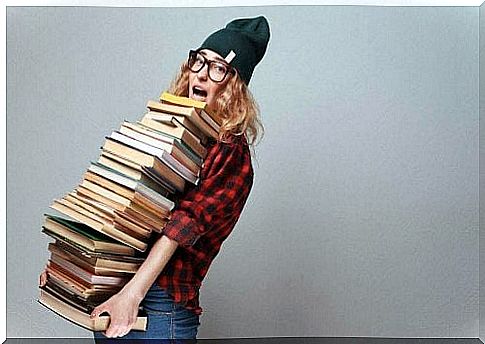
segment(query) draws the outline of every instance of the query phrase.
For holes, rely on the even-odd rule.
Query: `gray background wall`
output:
[[[478,7],[363,7],[359,6],[279,7],[181,9],[155,8],[7,8],[7,336],[90,336],[90,332],[77,328],[36,304],[38,275],[47,259],[48,238],[39,232],[43,214],[53,198],[61,197],[77,185],[90,160],[96,159],[105,136],[118,127],[123,119],[134,120],[142,116],[147,99],[154,99],[165,89],[189,49],[197,47],[207,34],[225,25],[231,18],[264,14],[271,22],[272,36],[266,57],[256,70],[250,86],[261,107],[267,134],[256,150],[254,188],[240,222],[215,261],[203,286],[201,300],[204,311],[199,337],[308,336],[473,337],[479,334],[479,170]]]

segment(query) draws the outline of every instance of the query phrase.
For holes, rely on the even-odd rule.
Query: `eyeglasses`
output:
[[[221,62],[216,61],[212,60],[208,60],[204,55],[197,51],[190,50],[189,54],[188,63],[189,68],[192,72],[196,73],[203,69],[206,64],[208,65],[208,75],[211,80],[217,83],[219,83],[224,80],[228,73],[234,73],[234,69],[230,66]]]

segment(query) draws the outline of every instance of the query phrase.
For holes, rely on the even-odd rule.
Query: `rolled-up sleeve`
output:
[[[199,184],[190,189],[180,196],[175,209],[172,213],[171,219],[164,228],[163,234],[173,240],[177,241],[180,246],[193,246],[199,238],[225,221],[237,221],[247,199],[253,182],[253,172],[251,164],[251,158],[248,146],[240,140],[236,142],[226,143],[217,142],[210,150],[205,160],[201,173],[201,178]]]

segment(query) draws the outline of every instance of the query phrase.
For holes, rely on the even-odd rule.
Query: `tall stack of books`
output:
[[[135,124],[125,120],[119,129],[107,136],[97,161],[91,163],[78,186],[60,199],[54,200],[50,207],[69,218],[49,214],[45,215],[42,231],[56,241],[49,244],[50,257],[46,268],[48,277],[46,285],[40,288],[39,302],[65,318],[81,326],[96,331],[105,330],[109,323],[109,315],[90,320],[89,315],[94,308],[119,291],[129,280],[143,262],[147,250],[154,239],[153,233],[162,233],[175,205],[174,201],[185,189],[187,183],[198,184],[200,171],[206,154],[208,141],[218,137],[221,121],[207,107],[205,103],[163,92],[159,101],[148,101],[148,111]],[[146,318],[141,311],[133,329],[146,330]]]

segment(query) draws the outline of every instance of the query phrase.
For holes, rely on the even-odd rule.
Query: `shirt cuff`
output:
[[[177,212],[176,214],[172,214],[172,218],[166,225],[163,230],[163,234],[169,238],[177,242],[180,246],[187,247],[194,245],[201,236],[198,227],[190,217],[181,213],[182,212]]]

